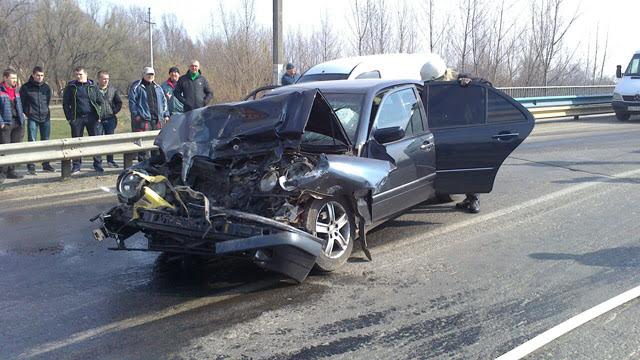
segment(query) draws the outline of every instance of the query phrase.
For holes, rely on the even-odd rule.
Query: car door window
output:
[[[485,123],[486,115],[486,88],[474,85],[463,87],[456,83],[434,84],[428,87],[428,100],[427,109],[429,124],[431,128],[437,128],[476,125],[480,125]]]
[[[412,88],[405,88],[390,94],[384,98],[378,110],[377,118],[375,127],[379,129],[391,127],[400,127],[405,130],[405,137],[412,136],[416,133],[421,133],[423,130],[421,125],[414,130],[414,122],[422,122],[417,99]]]
[[[526,117],[519,109],[500,94],[492,90],[488,91],[488,108],[487,123],[498,123],[520,121],[526,121]]]

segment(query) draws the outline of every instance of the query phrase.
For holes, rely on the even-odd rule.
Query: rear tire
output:
[[[616,118],[620,121],[625,121],[629,120],[630,116],[630,114],[629,113],[615,112]]]
[[[314,199],[309,206],[306,213],[305,226],[308,231],[315,236],[327,241],[326,246],[316,260],[316,268],[324,272],[329,272],[334,271],[344,264],[351,255],[355,238],[355,218],[349,207],[344,200],[337,198],[326,198],[324,199]]]

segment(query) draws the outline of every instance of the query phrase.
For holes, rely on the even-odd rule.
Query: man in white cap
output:
[[[137,80],[132,83],[128,94],[128,98],[131,117],[132,131],[137,132],[160,129],[169,118],[169,113],[165,96],[161,86],[154,82],[155,72],[153,68],[149,67],[145,67],[143,71],[143,76],[141,80]],[[143,161],[146,155],[143,151],[138,156],[138,161]]]

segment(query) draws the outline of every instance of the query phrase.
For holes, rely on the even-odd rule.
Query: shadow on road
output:
[[[582,254],[554,253],[535,253],[528,255],[532,258],[539,260],[573,260],[583,265],[589,266],[612,267],[640,267],[640,247],[617,247],[619,248],[604,249],[593,252]]]
[[[561,184],[573,184],[584,183],[597,182],[601,183],[622,184],[640,184],[640,179],[636,178],[610,178],[599,176],[592,176],[590,177],[581,177],[569,179],[559,180],[552,181],[552,183]]]

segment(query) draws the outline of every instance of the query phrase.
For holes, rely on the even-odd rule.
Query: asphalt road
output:
[[[105,358],[109,359],[206,358],[308,359],[325,358],[444,358],[485,359],[497,357],[558,324],[625,291],[640,285],[640,223],[635,201],[640,201],[640,121],[622,123],[608,117],[541,124],[503,165],[492,193],[481,196],[482,211],[475,215],[457,212],[452,204],[422,204],[368,235],[374,260],[368,263],[358,250],[347,266],[330,275],[314,274],[298,286],[246,263],[229,260],[190,264],[149,253],[107,251],[111,243],[98,243],[91,239],[89,217],[113,204],[115,198],[102,196],[76,201],[70,196],[49,199],[45,205],[21,199],[0,210],[0,358]],[[636,299],[572,331],[531,354],[531,359],[632,359],[640,357],[640,308]]]

